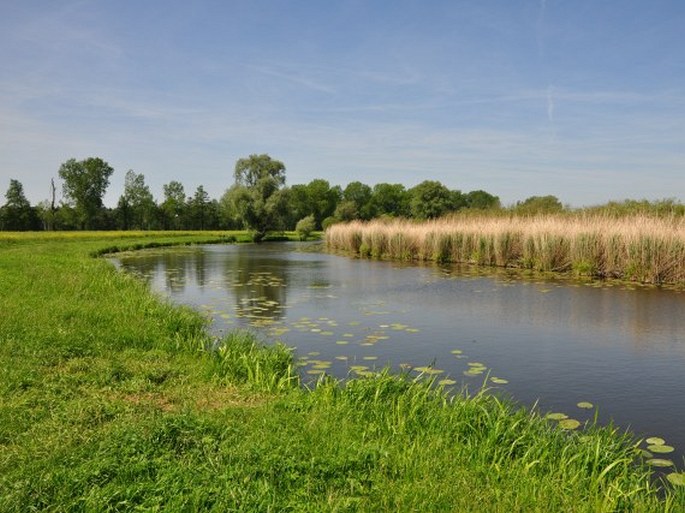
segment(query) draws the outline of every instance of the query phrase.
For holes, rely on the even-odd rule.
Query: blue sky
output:
[[[253,153],[267,153],[285,163],[289,185],[323,177],[333,184],[392,182],[410,186],[432,178],[462,192],[481,188],[499,196],[506,205],[533,195],[553,194],[574,207],[615,199],[685,197],[685,2],[681,0],[487,0],[413,1],[189,0],[7,1],[0,3],[0,194],[5,192],[11,177],[21,181],[32,204],[48,197],[50,180],[65,159],[100,156],[115,168],[105,203],[115,205],[128,169],[144,174],[156,198],[162,197],[162,184],[179,179],[190,195],[200,183],[216,199],[232,184],[235,160]]]

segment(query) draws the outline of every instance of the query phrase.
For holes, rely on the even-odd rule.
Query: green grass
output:
[[[152,295],[143,283],[116,270],[105,260],[91,257],[106,248],[129,248],[147,245],[216,241],[218,234],[158,234],[153,237],[101,237],[95,234],[89,237],[30,237],[0,241],[0,512],[41,511],[348,511],[619,512],[684,511],[685,495],[653,478],[634,452],[629,439],[610,428],[593,428],[571,433],[554,428],[555,424],[486,394],[450,397],[427,383],[385,374],[343,385],[325,378],[312,391],[301,388],[294,373],[290,351],[282,346],[262,347],[252,336],[240,332],[229,335],[218,352],[208,349],[216,343],[205,331],[205,320],[193,310],[173,306]]]

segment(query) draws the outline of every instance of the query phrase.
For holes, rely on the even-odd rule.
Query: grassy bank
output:
[[[681,218],[631,216],[619,218],[597,215],[551,215],[538,217],[494,216],[466,216],[419,223],[401,220],[388,222],[376,221],[333,225],[325,233],[328,248],[351,252],[366,257],[478,264],[488,266],[513,267],[541,271],[570,272],[581,276],[606,277],[648,283],[685,283],[685,220]]]
[[[449,398],[432,386],[386,375],[341,385],[325,380],[313,391],[302,390],[293,372],[290,351],[279,345],[263,349],[249,334],[235,333],[226,338],[219,352],[205,349],[214,342],[205,331],[204,318],[189,309],[172,306],[150,294],[145,285],[93,256],[105,248],[214,240],[215,236],[160,234],[156,237],[30,238],[0,244],[0,511],[456,511],[511,512],[683,511],[685,494],[653,480],[626,438],[607,428],[566,432],[536,415],[485,395]]]

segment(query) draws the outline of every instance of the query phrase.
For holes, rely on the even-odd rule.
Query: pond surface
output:
[[[217,335],[240,326],[259,331],[266,340],[279,340],[296,349],[304,377],[316,378],[323,371],[342,378],[389,366],[396,370],[429,367],[438,380],[455,380],[455,390],[465,383],[472,392],[486,383],[528,406],[537,402],[542,411],[562,412],[584,423],[597,413],[602,423],[612,420],[622,430],[629,429],[640,437],[659,436],[677,450],[666,456],[682,467],[685,437],[685,295],[677,291],[548,280],[524,280],[519,275],[502,273],[474,274],[474,269],[409,266],[396,263],[360,260],[312,251],[313,246],[291,243],[205,246],[121,255],[117,265],[148,278],[152,288],[176,302],[196,306],[212,318],[212,329]],[[594,409],[581,409],[576,404],[582,401],[592,402]]]

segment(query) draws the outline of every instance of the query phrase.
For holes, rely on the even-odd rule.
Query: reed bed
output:
[[[621,279],[643,283],[661,284],[685,282],[685,220],[681,217],[658,217],[642,215],[619,218],[597,215],[549,215],[532,217],[516,216],[505,217],[485,216],[454,217],[422,222],[403,220],[360,222],[333,225],[324,233],[328,249],[352,252],[363,257],[459,263],[570,273],[580,276]]]

